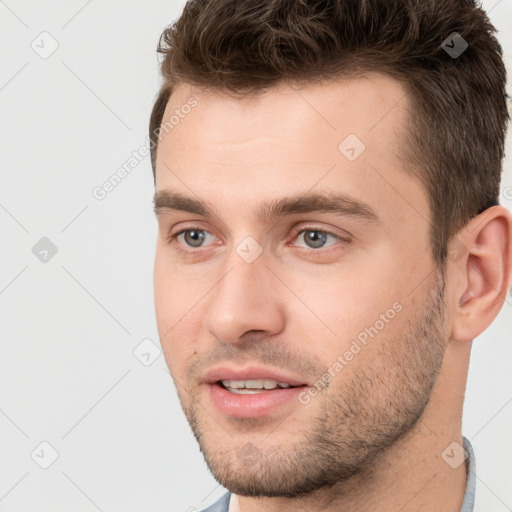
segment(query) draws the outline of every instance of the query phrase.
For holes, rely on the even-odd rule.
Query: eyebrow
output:
[[[345,194],[335,193],[306,193],[278,199],[268,202],[259,204],[256,215],[260,221],[268,221],[288,215],[321,212],[332,213],[342,216],[348,216],[377,223],[381,221],[375,210],[365,203]],[[183,211],[199,215],[208,218],[220,218],[210,203],[167,190],[155,192],[154,201],[154,212],[156,216],[167,211]]]

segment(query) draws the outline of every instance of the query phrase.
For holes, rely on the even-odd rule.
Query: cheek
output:
[[[299,344],[308,343],[303,348],[316,353],[323,365],[336,375],[335,382],[342,384],[349,375],[365,367],[376,369],[389,361],[391,351],[400,352],[401,347],[395,346],[395,341],[401,339],[401,331],[407,328],[407,317],[411,309],[405,297],[407,293],[404,285],[392,280],[393,272],[385,274],[382,269],[376,274],[364,274],[332,273],[328,279],[316,273],[316,282],[320,287],[302,286],[298,295],[317,314],[317,318],[304,308],[304,304],[297,304],[292,313],[296,323],[294,331]],[[401,286],[405,290],[398,293]],[[384,281],[387,285],[381,286]]]
[[[169,313],[173,311],[171,287],[172,285],[172,274],[159,249],[158,248],[155,257],[153,277],[153,286],[155,307],[157,323],[161,338],[165,327],[169,328]]]
[[[372,271],[369,266],[358,269],[353,266],[349,269],[341,266],[337,269],[329,268],[315,270],[313,279],[310,272],[300,274],[296,272],[290,282],[290,288],[294,290],[299,301],[295,301],[295,318],[307,319],[309,326],[315,326],[315,321],[319,328],[324,327],[327,331],[327,339],[341,346],[348,341],[360,331],[374,324],[401,297],[399,293],[400,286],[392,272],[381,265],[377,267]]]
[[[192,360],[197,352],[195,340],[199,340],[202,315],[200,298],[205,292],[198,283],[197,275],[189,279],[183,272],[170,262],[164,251],[156,252],[154,269],[154,299],[157,325],[161,344],[168,368],[173,375],[178,377],[184,374],[186,365]]]
[[[185,378],[186,368],[195,358],[199,354],[197,343],[199,336],[197,322],[201,320],[196,316],[191,313],[181,320],[173,321],[169,321],[166,317],[158,323],[161,345],[167,366],[173,377],[181,381]]]
[[[193,305],[198,280],[196,276],[187,277],[182,269],[181,269],[173,262],[168,250],[164,247],[157,247],[155,258],[153,278],[153,283],[155,307],[158,326],[161,334],[166,332],[182,318]]]

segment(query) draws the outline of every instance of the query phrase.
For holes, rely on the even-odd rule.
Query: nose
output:
[[[285,327],[285,305],[281,298],[279,283],[274,274],[267,266],[266,258],[262,255],[251,263],[247,263],[234,252],[225,265],[223,274],[210,295],[210,300],[204,320],[206,329],[217,339],[227,343],[237,344],[245,338],[244,334],[250,331],[256,331],[264,337],[280,333]]]

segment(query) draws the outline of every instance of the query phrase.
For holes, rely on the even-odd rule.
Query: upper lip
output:
[[[282,383],[286,383],[292,386],[296,386],[307,385],[306,382],[298,377],[268,368],[255,366],[240,368],[235,368],[227,366],[217,366],[206,372],[203,377],[203,382],[211,384],[223,380],[231,380],[240,381],[264,379],[269,380],[273,380]]]

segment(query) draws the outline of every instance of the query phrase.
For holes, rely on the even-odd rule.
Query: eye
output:
[[[298,241],[302,240],[302,245],[298,244],[299,247],[312,250],[319,249],[332,245],[345,239],[329,231],[312,228],[295,229],[294,234],[294,238]],[[206,242],[211,241],[214,236],[206,230],[195,227],[191,227],[179,231],[173,234],[169,235],[168,239],[169,243],[174,244],[179,241],[178,248],[182,247],[180,250],[187,252],[187,248],[196,249],[210,245]],[[328,243],[330,239],[333,243]]]
[[[184,229],[174,234],[170,235],[169,240],[171,243],[176,240],[180,241],[180,237],[182,237],[182,243],[186,246],[193,248],[198,248],[203,246],[205,241],[210,237],[212,237],[211,233],[203,229],[191,228],[187,228],[189,229]]]
[[[317,249],[325,247],[328,240],[330,238],[335,240],[335,242],[343,240],[340,236],[325,230],[310,228],[306,229],[302,229],[296,232],[297,236],[297,240],[303,239],[302,240],[306,245],[301,247],[312,249]],[[333,245],[332,243],[327,245]]]

